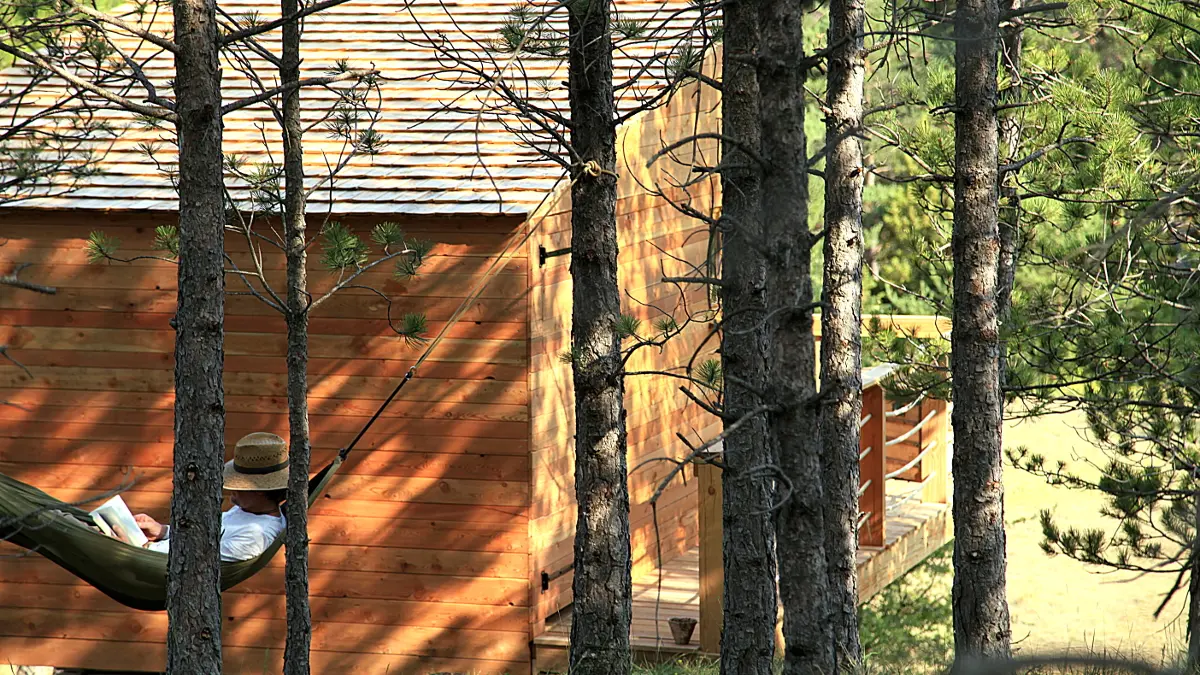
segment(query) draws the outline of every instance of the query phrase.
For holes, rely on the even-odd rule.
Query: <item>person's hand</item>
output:
[[[150,541],[156,541],[160,540],[163,532],[164,526],[146,514],[137,514],[133,517],[136,523]]]

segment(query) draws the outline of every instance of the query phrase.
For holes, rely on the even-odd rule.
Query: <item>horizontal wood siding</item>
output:
[[[644,114],[623,127],[619,138],[617,223],[619,234],[619,280],[623,296],[622,311],[641,320],[641,333],[653,338],[655,322],[669,316],[682,325],[708,306],[706,288],[696,285],[679,286],[661,281],[664,276],[684,276],[705,259],[709,244],[708,225],[682,213],[672,202],[711,215],[717,198],[718,180],[708,179],[680,188],[696,178],[690,164],[714,165],[717,149],[709,140],[683,147],[648,168],[647,160],[669,143],[717,125],[717,102],[710,90],[693,85],[682,88],[666,106]],[[574,416],[571,367],[561,356],[570,350],[571,298],[570,255],[549,258],[543,267],[538,265],[538,247],[553,251],[571,246],[569,186],[565,184],[529,221],[537,229],[528,246],[532,269],[530,320],[530,366],[532,489],[530,517],[532,620],[534,636],[544,631],[546,618],[570,604],[572,575],[567,571],[542,590],[540,574],[561,571],[572,563],[576,513],[574,490]],[[668,561],[698,543],[697,499],[691,470],[677,475],[657,502],[658,536],[650,500],[675,465],[654,458],[682,458],[689,452],[677,433],[696,445],[719,433],[720,423],[678,391],[682,380],[659,375],[631,375],[625,379],[630,474],[633,575],[653,573],[659,556]],[[639,350],[628,362],[628,372],[679,370],[686,365],[710,329],[710,323],[691,323],[665,346]],[[715,343],[709,343],[695,363],[714,357]]]
[[[314,672],[529,672],[529,423],[527,290],[529,267],[524,248],[503,269],[363,440],[311,514]],[[15,211],[0,212],[0,269],[30,262],[21,277],[59,287],[53,296],[0,287],[0,343],[30,371],[0,360],[0,440],[0,472],[40,487],[63,500],[80,501],[123,484],[130,507],[166,520],[170,498],[173,431],[173,332],[168,324],[175,308],[176,268],[165,261],[89,264],[83,245],[95,227],[120,240],[122,256],[152,255],[153,228],[169,218],[149,215]],[[38,556],[0,559],[0,654],[7,663],[154,671],[163,668],[166,615],[129,611]],[[369,418],[422,351],[395,337],[388,325],[388,301],[369,291],[349,288],[314,311],[310,328],[310,398],[315,467],[329,460]],[[418,276],[401,281],[382,269],[364,280],[391,298],[393,320],[408,312],[426,313],[430,336],[440,330],[520,224],[515,219],[404,220],[405,231],[437,244]],[[228,296],[226,366],[227,444],[256,429],[287,435],[285,329],[282,318],[255,298]],[[279,672],[284,642],[283,555],[263,571],[225,595],[225,644],[227,673]],[[315,245],[310,279],[315,292],[331,287],[332,275],[319,267],[319,244]],[[284,257],[266,252],[266,275],[282,293]],[[250,264],[243,239],[229,237],[229,255],[243,268]],[[364,233],[372,220],[346,223]],[[0,556],[17,552],[3,544]]]

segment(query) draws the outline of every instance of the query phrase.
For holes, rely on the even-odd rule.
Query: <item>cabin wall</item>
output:
[[[666,371],[681,373],[695,352],[697,364],[717,357],[715,340],[700,347],[712,327],[706,286],[663,283],[663,277],[686,276],[705,261],[711,240],[705,222],[682,213],[672,202],[711,216],[718,200],[719,180],[712,176],[698,180],[691,167],[716,165],[716,145],[708,140],[682,146],[647,168],[647,160],[671,143],[719,127],[717,99],[710,88],[692,85],[681,88],[667,104],[623,125],[619,139],[617,223],[619,238],[619,281],[623,295],[622,312],[640,318],[643,337],[655,336],[654,323],[668,316],[685,328],[664,346],[641,349],[628,362],[627,372]],[[565,181],[529,222],[535,230],[528,246],[532,272],[530,322],[530,386],[532,425],[531,578],[534,636],[544,631],[545,619],[570,603],[572,573],[562,573],[543,591],[541,574],[560,572],[572,564],[577,509],[574,493],[574,410],[571,366],[561,356],[570,350],[571,292],[570,255],[554,256],[539,266],[538,247],[551,252],[571,246],[569,185]],[[657,502],[658,541],[649,500],[676,465],[653,458],[684,458],[689,450],[676,436],[678,432],[696,446],[720,432],[720,422],[680,392],[681,380],[664,375],[632,375],[626,377],[626,398],[633,575],[651,574],[660,555],[665,562],[698,544],[696,483],[691,468],[677,474]]]
[[[527,516],[530,468],[527,315],[528,259],[521,248],[356,449],[310,517],[314,672],[429,672],[528,673],[529,548]],[[9,211],[0,212],[0,271],[29,262],[21,277],[59,288],[52,296],[0,286],[0,342],[26,369],[0,358],[0,452],[0,471],[73,502],[125,485],[130,507],[164,520],[168,517],[173,420],[173,332],[168,324],[175,310],[176,268],[165,261],[89,264],[83,244],[94,227],[121,241],[121,255],[150,254],[155,226],[173,220],[167,215]],[[167,615],[129,611],[38,556],[13,557],[16,548],[0,544],[0,662],[141,671],[163,669]],[[332,458],[370,416],[421,352],[390,333],[386,301],[366,290],[346,289],[313,312],[310,328],[310,396],[314,469]],[[434,336],[470,291],[474,281],[521,225],[514,219],[401,220],[408,232],[437,244],[417,278],[393,280],[390,265],[363,279],[393,298],[392,317],[423,311]],[[230,295],[227,302],[225,375],[228,448],[244,434],[261,429],[287,436],[284,322],[254,297]],[[282,554],[265,570],[224,596],[226,673],[280,672],[285,635]],[[311,256],[310,282],[316,292],[332,285],[316,245]],[[282,289],[284,257],[266,252],[267,275]],[[244,240],[230,236],[227,251],[243,268],[249,263]],[[346,220],[360,232],[379,219]]]

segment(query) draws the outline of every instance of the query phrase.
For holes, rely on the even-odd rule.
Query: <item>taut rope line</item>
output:
[[[478,300],[484,289],[506,261],[529,240],[540,227],[545,215],[530,223],[523,234],[519,231],[514,233],[502,251],[482,274],[475,286],[447,321],[419,358],[407,372],[391,393],[349,444],[339,452],[339,458],[344,460],[402,389],[416,374],[418,369],[429,357],[445,336],[450,328],[462,317],[474,302]],[[547,199],[556,195],[558,190],[552,190]]]

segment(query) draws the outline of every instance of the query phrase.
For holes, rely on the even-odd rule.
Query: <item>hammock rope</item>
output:
[[[0,540],[6,540],[46,558],[120,603],[136,610],[165,611],[168,554],[134,546],[93,529],[90,514],[77,506],[65,503],[36,488],[0,473]],[[309,482],[308,508],[319,499],[349,454],[443,340],[449,330],[478,299],[502,266],[540,228],[542,217],[513,233],[504,248],[480,277],[474,287],[397,385],[347,446]],[[253,576],[268,564],[283,544],[285,538],[282,532],[262,554],[251,560],[221,563],[221,588],[224,592]]]
[[[481,296],[484,289],[500,270],[503,263],[510,259],[513,253],[526,243],[536,230],[540,228],[542,219],[538,219],[537,223],[526,228],[523,236],[519,231],[513,234],[500,253],[483,273],[472,290],[444,324],[439,332],[431,341],[418,359],[372,416],[347,446],[339,452],[339,458],[344,460],[408,382],[416,376],[418,370],[441,342],[449,330]]]

